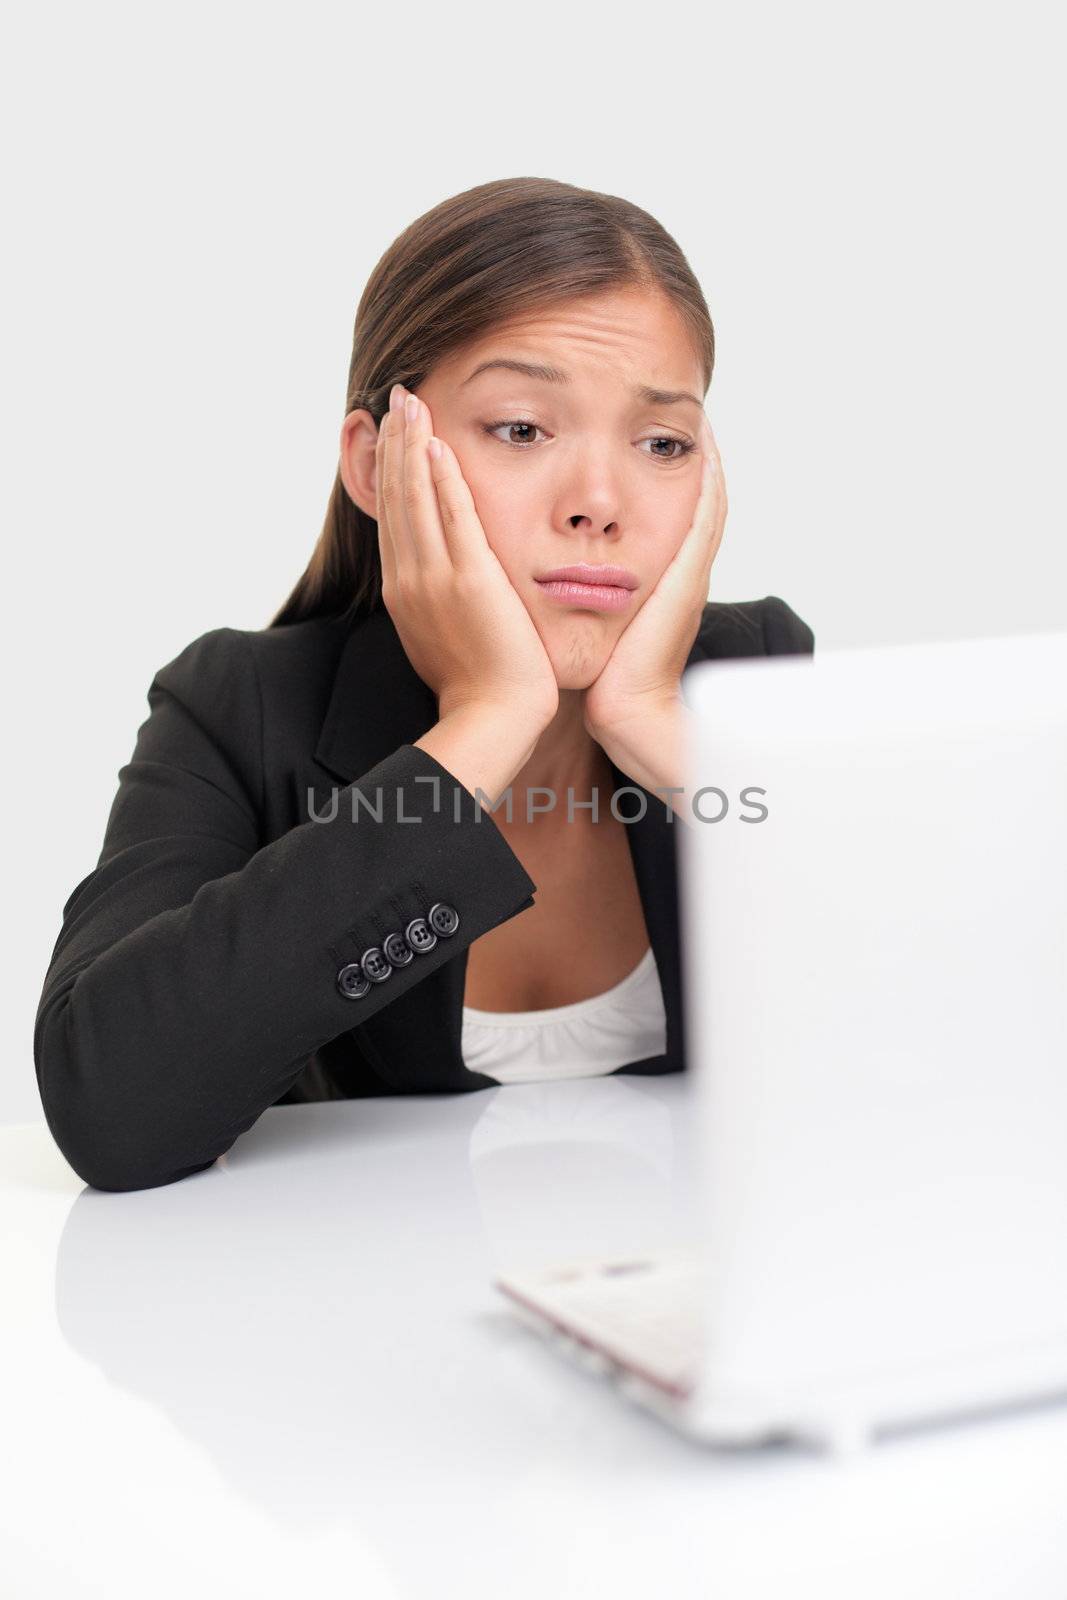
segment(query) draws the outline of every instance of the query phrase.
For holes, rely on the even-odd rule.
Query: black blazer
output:
[[[461,1034],[467,947],[481,935],[534,904],[536,887],[487,810],[440,763],[412,743],[438,721],[436,697],[411,666],[387,610],[351,623],[323,618],[256,632],[221,627],[201,635],[155,674],[131,761],[122,767],[98,862],[67,899],[36,1016],[33,1051],[44,1113],[56,1143],[79,1177],[98,1189],[125,1190],[166,1184],[209,1166],[272,1104],[382,1094],[467,1091],[496,1085],[462,1063]],[[625,826],[666,1012],[666,1053],[617,1070],[651,1075],[685,1069],[674,839],[679,823],[659,796],[648,795],[644,817]],[[814,651],[813,632],[779,597],[736,604],[709,602],[688,661]],[[365,989],[353,964],[440,903],[459,916],[439,912],[436,942]],[[619,815],[638,818],[638,795],[618,799]],[[632,781],[611,763],[616,789]]]

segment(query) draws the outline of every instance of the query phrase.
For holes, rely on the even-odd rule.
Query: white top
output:
[[[651,945],[636,967],[616,985],[598,995],[567,1005],[522,1012],[490,1012],[463,1005],[462,1052],[466,1067],[504,1083],[603,1075],[623,1065],[666,1052],[666,1019],[658,970]]]

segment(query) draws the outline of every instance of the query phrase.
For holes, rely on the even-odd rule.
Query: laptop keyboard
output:
[[[703,1281],[696,1255],[680,1251],[582,1263],[499,1279],[496,1286],[548,1321],[560,1338],[579,1345],[573,1352],[589,1366],[603,1371],[615,1365],[630,1368],[673,1393],[688,1394],[695,1381],[702,1358]]]

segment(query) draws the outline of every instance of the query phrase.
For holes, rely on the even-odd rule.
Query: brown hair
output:
[[[689,329],[703,369],[705,390],[710,383],[715,357],[714,329],[701,288],[677,242],[649,213],[622,198],[546,178],[518,177],[484,183],[448,198],[414,221],[388,248],[369,277],[357,309],[344,413],[366,408],[379,424],[387,409],[389,391],[396,381],[415,390],[445,355],[513,317],[604,290],[634,287],[658,288],[668,295]],[[381,608],[381,572],[376,522],[349,499],[338,469],[320,536],[303,575],[269,625],[274,627],[315,617],[357,617]]]

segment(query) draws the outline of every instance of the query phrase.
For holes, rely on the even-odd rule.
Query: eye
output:
[[[693,441],[674,436],[663,435],[639,442],[676,447],[671,455],[652,451],[652,458],[670,464],[681,460],[696,448]],[[488,435],[496,437],[500,430],[524,431],[527,435],[543,431],[537,424],[529,419],[501,419],[482,426]],[[516,449],[529,449],[537,440],[528,437],[521,439],[508,438],[498,441]]]
[[[677,454],[667,455],[657,455],[653,458],[668,462],[679,461],[691,452],[695,447],[693,442],[674,436],[657,436],[649,440],[644,440],[640,443],[663,444],[677,446]]]
[[[498,430],[505,428],[513,430],[525,430],[529,432],[541,431],[536,423],[523,419],[507,419],[484,425],[485,433],[495,436]],[[506,439],[499,441],[513,447],[522,449],[527,448],[535,441],[528,439]]]

